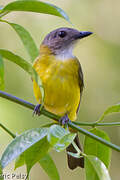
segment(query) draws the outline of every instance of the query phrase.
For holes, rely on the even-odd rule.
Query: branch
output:
[[[32,110],[34,110],[35,106],[35,105],[26,101],[15,96],[14,96],[2,91],[0,91],[0,97],[4,98],[16,103],[21,105]],[[52,113],[47,111],[43,108],[41,110],[41,114],[42,114],[48,117],[57,121],[60,119],[60,116],[58,116]]]
[[[120,152],[120,146],[118,146],[114,144],[113,144],[110,142],[103,139],[98,136],[97,136],[94,134],[90,132],[85,129],[79,127],[75,124],[71,122],[68,123],[69,127],[70,127],[78,131],[83,134],[88,136],[102,143],[103,144],[104,144],[109,147],[119,152]]]
[[[74,122],[74,124],[81,126],[92,126],[90,127],[103,126],[107,127],[110,126],[120,126],[120,122],[112,122],[104,123],[90,122]]]
[[[76,130],[81,133],[94,139],[117,151],[120,152],[120,146],[118,146],[107,141],[103,139],[98,136],[97,136],[90,132],[80,127],[79,127],[74,123],[70,121],[69,123],[68,121],[68,126],[71,127],[71,128]],[[11,95],[2,91],[0,91],[0,97],[2,97],[16,103],[28,108],[32,110],[34,110],[35,106],[34,104],[33,106],[33,104],[21,99]],[[47,111],[43,108],[41,110],[41,114],[42,114],[54,120],[58,121],[60,118],[60,117],[52,113]],[[98,123],[101,124],[103,123]]]
[[[0,127],[6,131],[12,138],[15,138],[17,136],[14,134],[4,126],[0,123]]]

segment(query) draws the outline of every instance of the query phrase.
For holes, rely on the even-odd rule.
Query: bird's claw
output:
[[[67,114],[65,115],[59,119],[60,126],[61,125],[65,126],[63,127],[68,126],[68,123],[70,120]]]
[[[41,104],[37,104],[34,109],[33,114],[33,116],[36,115],[40,116],[41,112]]]

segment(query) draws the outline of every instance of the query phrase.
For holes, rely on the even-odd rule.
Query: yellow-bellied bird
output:
[[[37,72],[40,77],[42,81],[45,93],[44,101],[44,105],[45,109],[57,115],[61,116],[61,120],[62,124],[66,124],[69,120],[73,121],[76,120],[77,114],[80,107],[80,103],[84,85],[83,74],[79,60],[73,55],[73,48],[77,41],[92,34],[92,32],[84,31],[79,31],[75,29],[69,28],[59,28],[49,33],[45,38],[42,43],[40,47],[40,54],[35,61],[33,66]],[[70,169],[75,169],[77,166],[84,167],[84,161],[83,157],[81,158],[76,158],[67,154],[68,158],[68,165]],[[39,104],[41,103],[41,93],[38,85],[33,80],[33,87],[35,96]],[[72,144],[67,148],[67,151],[72,152],[76,152],[76,151]],[[74,141],[81,150],[81,148],[77,135]],[[35,107],[35,113],[39,113],[40,105]]]

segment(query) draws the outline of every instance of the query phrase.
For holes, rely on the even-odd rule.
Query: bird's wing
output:
[[[80,90],[80,100],[77,110],[77,114],[80,107],[80,104],[83,91],[84,85],[84,79],[81,65],[78,59],[78,66],[79,64],[78,73],[78,78]]]

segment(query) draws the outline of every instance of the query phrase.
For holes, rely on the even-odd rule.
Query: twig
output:
[[[68,121],[68,126],[71,127],[71,128],[76,130],[83,134],[92,138],[113,149],[119,152],[120,152],[120,146],[118,146],[107,141],[103,139],[98,136],[97,136],[90,132],[78,126],[74,123],[70,121],[69,123]],[[34,110],[35,106],[34,104],[33,106],[33,104],[21,99],[16,97],[16,96],[11,95],[2,91],[0,91],[0,97],[2,97],[16,103],[28,108],[32,110]],[[50,112],[49,112],[43,108],[42,107],[41,114],[42,114],[48,117],[57,121],[61,118],[60,117]]]
[[[74,124],[81,126],[92,126],[90,127],[103,126],[107,127],[110,126],[120,126],[120,122],[112,122],[104,123],[90,122],[74,122]]]
[[[17,136],[14,134],[3,125],[0,123],[0,127],[6,131],[12,138],[15,138]]]
[[[98,136],[97,136],[94,134],[88,131],[87,130],[80,127],[79,127],[73,123],[71,122],[69,122],[68,126],[69,124],[69,128],[70,127],[74,129],[75,129],[81,133],[90,137],[102,143],[103,144],[104,144],[109,147],[119,152],[120,152],[120,146],[118,146],[114,144],[112,144],[112,143],[107,141],[103,139]]]

